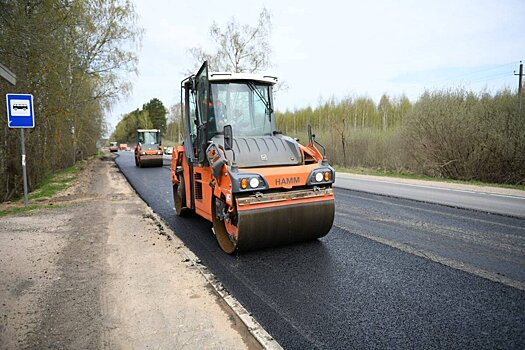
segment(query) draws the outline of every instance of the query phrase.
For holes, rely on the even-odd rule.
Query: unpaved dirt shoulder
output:
[[[5,283],[0,284],[0,317],[0,343],[2,348],[53,348],[112,349],[151,348],[170,349],[177,348],[214,349],[219,348],[238,349],[257,347],[257,343],[210,289],[206,280],[179,249],[183,244],[163,232],[150,214],[149,208],[136,195],[111,161],[98,161],[87,169],[89,182],[83,183],[81,193],[75,193],[75,204],[67,204],[63,207],[3,218],[0,222],[0,280]]]
[[[58,281],[60,274],[58,270],[60,255],[67,243],[67,236],[68,226],[61,223],[67,223],[72,215],[63,209],[54,210],[53,215],[47,215],[49,211],[43,211],[38,215],[23,215],[0,218],[0,318],[0,348],[28,348],[28,340],[37,330],[47,308],[47,297],[45,292],[51,289],[54,283]]]

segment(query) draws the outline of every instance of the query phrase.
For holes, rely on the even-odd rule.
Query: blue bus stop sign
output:
[[[34,116],[33,101],[33,96],[30,94],[6,94],[7,110],[8,120],[8,124],[9,128],[35,128]]]

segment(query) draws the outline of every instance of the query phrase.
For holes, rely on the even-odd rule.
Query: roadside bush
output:
[[[428,92],[423,94],[408,115],[401,131],[404,141],[404,148],[407,155],[407,166],[417,173],[444,178],[520,184],[525,182],[525,106],[520,110],[519,97],[509,91],[503,91],[493,96],[486,94],[477,95],[464,90]]]
[[[413,106],[405,97],[394,99],[383,96],[376,107],[369,98],[346,98],[339,102],[332,98],[327,102],[314,109],[310,107],[293,112],[277,113],[277,126],[286,134],[306,141],[307,124],[311,123],[318,140],[326,147],[328,160],[333,164],[346,167],[375,169],[398,172],[411,172],[417,174],[443,178],[513,184],[525,184],[525,96],[520,106],[520,98],[511,90],[503,90],[494,95],[486,93],[477,94],[462,89],[425,92]]]
[[[319,134],[320,141],[327,140],[324,144],[327,148],[327,152],[329,159],[332,163],[346,167],[357,168],[378,168],[383,170],[404,171],[404,155],[402,151],[403,145],[399,132],[395,130],[384,131],[368,128],[366,129],[350,129],[346,131],[345,136],[346,159],[344,158],[340,136],[333,133],[329,136],[325,131]]]

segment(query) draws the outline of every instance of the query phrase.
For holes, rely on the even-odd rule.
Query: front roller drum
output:
[[[162,167],[163,165],[163,158],[161,157],[149,157],[141,156],[140,159],[140,167]]]
[[[233,226],[226,221],[220,220],[214,214],[214,229],[219,244],[224,251],[231,254],[236,250],[246,251],[313,240],[325,236],[330,230],[333,224],[335,212],[334,200],[330,199],[287,205],[279,205],[272,207],[240,211],[237,215],[237,227]],[[233,232],[236,228],[237,240],[233,239]]]
[[[229,254],[234,253],[237,248],[237,241],[235,238],[237,234],[237,227],[233,223],[235,218],[231,217],[226,217],[227,212],[228,208],[226,204],[221,200],[217,198],[214,198],[212,205],[213,229],[218,243],[222,250]],[[232,212],[234,208],[230,208],[229,211]]]

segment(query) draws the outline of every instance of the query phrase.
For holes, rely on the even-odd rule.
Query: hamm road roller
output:
[[[161,143],[160,129],[137,129],[137,144],[134,149],[135,166],[144,167],[150,166],[159,167],[163,166],[163,149]]]
[[[208,72],[208,65],[205,61],[199,71],[181,82],[181,112],[185,128],[184,143],[173,150],[170,168],[176,215],[183,216],[186,211],[192,211],[213,223],[213,231],[220,247],[227,253],[250,250],[316,239],[326,235],[332,227],[334,216],[334,196],[332,186],[335,176],[334,171],[316,145],[321,147],[308,125],[308,142],[304,147],[295,139],[281,134],[276,128],[273,106],[272,89],[277,80],[275,77],[241,73],[218,73]]]

